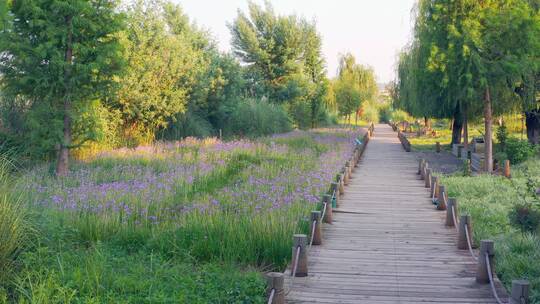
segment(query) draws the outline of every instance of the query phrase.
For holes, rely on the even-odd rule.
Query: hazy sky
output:
[[[333,77],[336,73],[339,54],[350,52],[362,63],[373,67],[380,82],[387,82],[394,79],[395,64],[398,52],[409,40],[411,25],[410,16],[415,0],[270,0],[278,14],[296,14],[315,21],[323,39],[323,54],[327,62],[328,76]],[[218,41],[220,49],[229,52],[231,36],[227,24],[233,22],[238,10],[247,11],[247,0],[174,0],[182,5],[189,17],[199,25],[209,30]],[[263,0],[257,0],[254,2],[264,4]]]

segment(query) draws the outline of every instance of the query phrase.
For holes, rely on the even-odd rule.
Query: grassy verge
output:
[[[46,167],[36,168],[17,177],[9,191],[21,194],[24,208],[35,224],[36,232],[31,241],[25,241],[24,250],[17,253],[18,266],[8,279],[0,282],[0,302],[38,303],[260,303],[264,301],[265,283],[260,273],[269,270],[282,270],[290,258],[292,233],[308,232],[309,211],[317,208],[320,197],[353,148],[355,134],[349,130],[327,129],[308,132],[295,132],[254,141],[187,140],[176,143],[164,143],[149,147],[110,151],[76,164],[67,178],[55,178],[50,176]]]
[[[483,175],[475,177],[452,176],[444,177],[441,181],[448,187],[449,195],[458,199],[460,212],[471,214],[473,221],[475,243],[479,244],[481,239],[493,239],[496,243],[496,272],[508,289],[511,285],[511,280],[525,278],[531,281],[533,303],[540,303],[540,245],[540,232],[524,233],[512,225],[509,219],[509,213],[516,204],[525,200],[538,205],[538,199],[534,198],[529,188],[540,187],[540,159],[535,159],[526,162],[514,168],[512,181],[502,177]]]

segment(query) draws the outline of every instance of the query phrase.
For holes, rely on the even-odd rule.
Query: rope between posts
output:
[[[313,243],[314,237],[316,226],[317,220],[314,220],[312,223],[312,228],[310,242],[309,247],[310,245],[310,249]]]
[[[329,203],[325,202],[324,203],[323,210],[322,212],[321,219],[324,219],[325,213],[326,213],[327,205]]]
[[[456,217],[456,213],[455,206],[453,205],[451,206],[452,210],[452,217],[454,225],[454,226],[457,230],[458,226],[458,222]]]
[[[475,261],[478,259],[475,255],[472,249],[471,239],[470,238],[468,229],[468,225],[466,224],[464,224],[465,235],[466,237],[468,248],[469,251],[471,255]]]
[[[432,188],[432,202],[435,203],[435,196],[437,184],[437,180],[436,180],[433,182],[434,186]]]
[[[272,288],[271,293],[270,292],[269,298],[267,304],[272,304],[274,296],[275,296],[275,288]]]
[[[297,248],[295,258],[295,262],[293,266],[292,276],[291,280],[291,284],[289,289],[287,293],[285,294],[287,295],[291,292],[294,286],[294,280],[296,276],[296,273],[298,265],[299,256],[301,247],[299,246],[297,246]]]
[[[501,300],[498,295],[494,284],[493,274],[492,274],[489,256],[486,252],[485,257],[488,275],[491,288],[493,295],[495,298],[498,304],[507,304]]]

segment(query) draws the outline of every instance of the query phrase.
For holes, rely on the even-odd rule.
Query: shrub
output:
[[[233,106],[229,117],[225,126],[225,133],[229,135],[237,135],[253,137],[268,135],[276,133],[282,133],[290,131],[292,128],[290,119],[287,113],[281,106],[272,104],[265,101],[246,100],[240,102]]]
[[[396,122],[397,123],[407,121],[412,121],[413,119],[407,112],[400,110],[396,110],[392,112],[391,117],[392,122]]]
[[[506,155],[507,153],[509,159],[512,164],[518,164],[522,162],[535,155],[537,149],[527,141],[523,140],[513,139],[506,139],[505,149]]]
[[[532,233],[537,231],[540,224],[540,210],[530,203],[517,203],[512,209],[509,214],[510,223],[522,231],[523,233],[528,232]]]
[[[497,140],[502,148],[500,149],[504,151],[508,137],[508,133],[507,129],[505,125],[501,125],[497,130],[496,134]]]
[[[391,119],[392,111],[390,103],[383,103],[379,108],[379,118],[378,120],[383,123],[389,123]]]

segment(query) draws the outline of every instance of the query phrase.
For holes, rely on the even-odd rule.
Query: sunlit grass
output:
[[[448,189],[449,195],[458,199],[460,213],[471,215],[473,223],[474,242],[478,245],[482,239],[491,239],[495,241],[496,255],[496,270],[506,287],[510,288],[512,280],[524,278],[530,280],[532,295],[532,303],[540,303],[540,264],[536,261],[540,260],[540,240],[539,231],[532,234],[523,234],[515,227],[511,226],[509,219],[509,212],[514,205],[524,199],[533,199],[534,194],[528,192],[527,182],[531,182],[540,188],[540,159],[532,159],[514,168],[512,180],[497,176],[482,175],[474,177],[465,177],[456,175],[442,178],[442,182]]]

